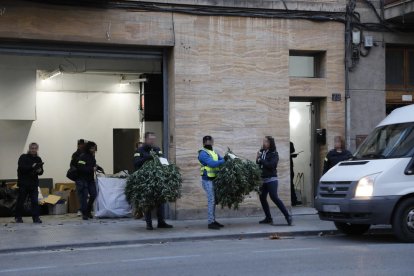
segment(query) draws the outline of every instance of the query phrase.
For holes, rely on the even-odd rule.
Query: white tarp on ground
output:
[[[105,218],[128,217],[132,216],[132,208],[128,203],[126,199],[125,193],[126,179],[105,177],[97,177],[97,188],[98,194],[95,205],[95,217]]]

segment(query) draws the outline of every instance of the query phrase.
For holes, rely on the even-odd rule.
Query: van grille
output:
[[[346,198],[351,187],[352,182],[350,181],[343,181],[331,182],[323,181],[319,183],[319,195],[320,197],[329,198]]]

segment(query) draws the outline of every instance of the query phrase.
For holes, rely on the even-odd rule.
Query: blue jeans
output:
[[[81,207],[80,209],[83,215],[88,215],[92,210],[93,204],[96,198],[97,194],[96,185],[94,180],[90,181],[84,180],[85,179],[80,179],[76,181],[76,187]],[[89,201],[88,199],[89,196]]]
[[[210,180],[202,179],[202,184],[203,188],[205,191],[207,196],[208,206],[208,222],[209,224],[214,222],[215,220],[215,200],[214,185],[212,180]]]
[[[278,196],[277,190],[278,188],[278,180],[266,183],[263,183],[261,188],[260,189],[260,201],[264,212],[266,216],[266,218],[272,218],[269,205],[267,201],[267,197],[269,193],[271,199],[276,205],[280,210],[285,217],[286,219],[290,216],[285,206]]]

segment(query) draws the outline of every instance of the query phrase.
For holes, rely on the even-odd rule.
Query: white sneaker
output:
[[[80,210],[78,210],[77,215],[78,217],[82,216],[82,214]]]

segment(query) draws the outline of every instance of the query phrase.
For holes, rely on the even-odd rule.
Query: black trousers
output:
[[[97,196],[97,194],[96,185],[94,180],[87,180],[81,179],[76,181],[76,187],[80,203],[81,208],[80,209],[83,215],[88,215],[92,212],[94,202]]]
[[[24,210],[24,202],[25,204],[27,198],[29,197],[31,202],[31,206],[32,218],[38,218],[39,216],[38,195],[38,189],[37,185],[33,185],[31,186],[20,186],[18,190],[18,200],[17,198],[15,217],[18,218],[22,218]]]
[[[164,222],[164,204],[160,204],[162,205],[157,206],[157,213],[158,223],[163,222]],[[147,224],[152,224],[152,210],[147,210],[145,213],[145,220]]]
[[[291,204],[294,206],[298,204],[298,202],[295,190],[294,181],[294,172],[292,168],[291,170],[291,187],[290,185],[291,189]]]
[[[263,183],[261,188],[260,191],[260,201],[264,212],[266,216],[266,218],[272,218],[269,205],[267,201],[267,196],[269,195],[271,199],[276,205],[280,210],[282,212],[286,219],[290,216],[285,206],[278,196],[277,192],[278,186],[278,180],[266,183]]]

